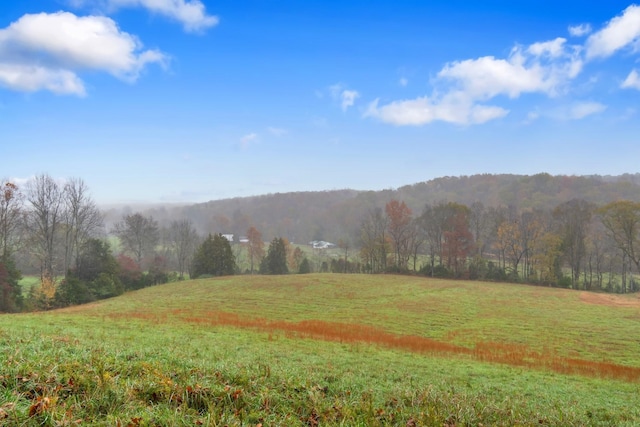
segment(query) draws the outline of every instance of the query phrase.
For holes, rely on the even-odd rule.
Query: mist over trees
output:
[[[281,274],[319,272],[352,273],[396,272],[441,277],[522,282],[579,289],[615,292],[632,292],[640,290],[640,175],[605,177],[482,175],[467,177],[446,177],[393,190],[302,192],[223,200],[188,206],[163,206],[100,210],[91,197],[89,187],[79,178],[60,180],[41,173],[21,188],[9,180],[0,180],[0,311],[52,308],[110,297],[143,287],[189,277],[243,273]],[[25,289],[20,286],[22,275],[37,276],[38,283]]]
[[[198,234],[193,225],[192,221],[185,219],[172,221],[168,231],[168,244],[175,255],[177,271],[179,279],[184,279],[184,273],[191,267],[192,260],[199,238]]]
[[[55,278],[57,274],[64,271],[61,267],[56,251],[57,241],[60,237],[59,231],[62,226],[63,212],[62,214],[63,198],[62,189],[54,179],[47,175],[38,175],[27,186],[26,199],[28,203],[28,208],[26,212],[26,227],[29,237],[29,247],[33,255],[38,259],[40,266],[40,274],[42,282],[42,291],[51,299],[54,294]]]
[[[89,187],[79,178],[55,179],[45,173],[32,178],[23,188],[8,180],[0,180],[0,311],[19,311],[25,309],[47,309],[88,302],[118,295],[129,289],[136,289],[169,280],[170,275],[168,263],[158,250],[159,230],[156,222],[150,217],[139,214],[125,215],[113,231],[123,249],[117,254],[110,245],[102,214],[90,195]],[[195,248],[200,239],[191,228],[182,238],[187,249],[176,246],[169,248],[172,256],[175,252],[178,266],[184,266],[190,259],[189,248]],[[19,286],[22,273],[37,277],[38,282],[25,289]],[[134,261],[127,254],[134,256]]]
[[[143,267],[143,260],[150,258],[155,253],[155,249],[160,239],[160,234],[158,224],[151,216],[144,216],[139,213],[123,216],[122,220],[115,224],[113,234],[118,237],[123,249],[123,253],[131,255],[139,266]]]
[[[64,235],[64,270],[65,274],[73,267],[77,268],[81,252],[81,248],[93,237],[100,235],[104,226],[103,217],[97,206],[90,196],[88,187],[83,180],[76,178],[71,178],[66,183],[62,191]]]
[[[619,200],[640,201],[640,174],[614,177],[590,176],[554,176],[542,173],[530,176],[501,174],[495,175],[488,174],[457,177],[443,177],[394,189],[375,191],[336,190],[326,191],[280,193],[249,197],[227,199],[182,206],[136,206],[120,208],[111,208],[104,211],[106,223],[109,229],[126,214],[139,213],[152,216],[161,226],[168,227],[172,220],[190,219],[199,235],[205,236],[211,233],[231,233],[237,236],[245,235],[250,225],[261,231],[264,241],[269,242],[275,237],[285,237],[293,244],[304,244],[315,239],[336,242],[341,239],[356,242],[360,237],[359,226],[368,211],[377,207],[382,208],[393,199],[402,202],[415,214],[420,213],[426,204],[434,205],[442,201],[458,203],[471,207],[479,201],[486,208],[512,207],[519,210],[536,209],[550,210],[574,198],[600,206]]]

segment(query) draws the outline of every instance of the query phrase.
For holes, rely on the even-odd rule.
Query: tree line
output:
[[[249,268],[245,273],[284,274],[289,272],[289,264],[297,270],[302,261],[302,253],[299,248],[289,251],[287,239],[275,238],[265,252],[261,233],[252,225],[247,231],[248,242],[241,248],[232,249],[231,243],[220,234],[211,234],[206,238],[201,237],[190,219],[179,219],[161,227],[152,216],[139,213],[126,214],[107,231],[103,215],[91,197],[87,186],[81,179],[73,178],[62,181],[43,174],[31,179],[23,189],[7,179],[0,181],[0,312],[48,309],[83,303],[119,295],[126,291],[175,280],[243,273],[236,261],[243,249],[248,259]],[[38,281],[26,293],[21,287],[22,271],[38,277]]]
[[[243,243],[233,243],[214,231],[203,237],[189,218],[176,219],[162,226],[152,216],[139,213],[124,214],[110,229],[105,228],[104,217],[91,197],[87,185],[79,178],[58,181],[43,173],[31,180],[22,188],[7,180],[0,181],[0,312],[54,308],[118,295],[126,291],[174,280],[234,274],[278,274],[318,272],[365,273],[397,272],[441,277],[522,282],[589,290],[616,292],[634,292],[640,288],[635,277],[640,271],[640,203],[622,200],[599,205],[575,198],[549,209],[518,209],[512,206],[486,207],[480,201],[469,205],[448,201],[427,204],[417,216],[404,201],[393,199],[381,207],[370,208],[355,228],[338,241],[338,248],[329,254],[292,245],[285,237],[274,237],[266,251],[262,235],[247,216],[237,221],[247,226]],[[19,286],[22,270],[40,280],[26,292]]]
[[[517,210],[513,207],[486,207],[479,201],[470,206],[453,202],[428,203],[416,217],[404,202],[393,200],[381,208],[373,208],[362,221],[360,254],[364,271],[372,273],[413,271],[434,277],[447,277],[531,283],[579,289],[626,293],[638,291],[640,287],[635,274],[640,273],[640,203],[625,200],[611,202],[601,206],[578,199],[573,199],[548,210],[540,209]]]
[[[0,311],[9,312],[28,310],[47,309],[88,302],[121,294],[125,291],[168,281],[174,276],[176,280],[184,275],[197,235],[188,222],[176,221],[167,229],[160,229],[156,221],[140,214],[127,215],[110,230],[105,228],[103,215],[92,198],[85,181],[75,178],[58,181],[45,173],[32,179],[22,188],[7,180],[0,181]],[[26,293],[19,285],[23,271],[38,277],[38,281]],[[175,267],[169,265],[169,257],[176,260]]]

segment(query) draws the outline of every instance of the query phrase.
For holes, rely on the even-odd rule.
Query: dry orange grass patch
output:
[[[602,361],[594,361],[560,356],[550,351],[540,352],[532,350],[527,346],[492,342],[478,342],[471,348],[419,336],[394,334],[375,327],[357,324],[309,320],[294,322],[240,316],[234,313],[219,311],[196,312],[183,309],[178,309],[162,313],[114,313],[107,316],[113,318],[135,318],[158,323],[181,321],[191,324],[211,326],[226,326],[272,333],[279,332],[290,338],[303,338],[345,343],[366,343],[417,353],[444,356],[462,356],[485,362],[501,364],[531,369],[550,370],[556,373],[608,378],[632,382],[640,381],[640,367],[633,367]]]
[[[603,294],[588,292],[581,292],[580,297],[581,301],[590,304],[611,306],[614,307],[635,307],[640,308],[640,296],[636,294],[632,296],[626,296],[610,294]]]

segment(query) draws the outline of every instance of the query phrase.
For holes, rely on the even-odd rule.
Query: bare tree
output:
[[[82,179],[72,178],[65,185],[63,190],[64,212],[63,210],[64,222],[65,241],[64,248],[64,271],[66,275],[71,267],[76,266],[79,255],[79,251],[83,244],[90,238],[95,237],[103,226],[103,217],[89,194],[88,188]]]
[[[31,249],[40,263],[43,290],[50,299],[55,291],[55,278],[59,270],[56,254],[56,246],[62,219],[62,190],[55,180],[48,175],[43,174],[35,177],[27,186],[27,200],[29,204],[29,210],[27,218],[27,228],[32,241]]]
[[[616,257],[617,246],[607,231],[601,221],[592,221],[586,239],[586,250],[584,279],[587,289],[592,289],[594,286],[598,289],[604,289],[604,278],[606,270],[606,266],[610,264],[610,260]]]
[[[254,227],[252,226],[247,230],[248,248],[248,254],[250,262],[250,268],[251,274],[253,274],[256,261],[259,262],[264,256],[264,244],[261,233]]]
[[[521,230],[518,224],[517,220],[512,221],[506,220],[499,225],[497,232],[497,238],[496,245],[502,260],[502,268],[506,270],[508,261],[510,265],[512,275],[517,277],[520,263],[524,255],[525,249],[521,243]]]
[[[199,242],[199,237],[191,220],[187,219],[172,221],[169,230],[169,244],[175,257],[176,256],[179,278],[184,279],[184,272],[187,271]]]
[[[572,283],[572,287],[575,288],[580,276],[582,264],[587,252],[586,245],[586,240],[590,225],[594,208],[591,204],[583,200],[578,199],[574,199],[556,207],[553,212],[553,215],[558,224],[564,256],[571,268],[572,273],[571,277]]]
[[[116,223],[113,231],[120,241],[124,252],[130,253],[134,258],[139,267],[142,267],[142,263],[145,257],[152,255],[159,240],[159,230],[157,222],[150,216],[146,217],[139,213],[129,215],[125,215],[120,222]]]
[[[483,237],[485,250],[490,253],[486,254],[483,253],[483,257],[487,256],[494,259],[497,258],[498,266],[504,270],[506,267],[506,260],[504,251],[501,248],[498,239],[499,234],[498,231],[501,226],[508,220],[509,216],[508,207],[489,207],[486,211],[486,232]]]
[[[348,260],[349,242],[348,238],[344,239],[340,238],[338,242],[338,247],[342,249],[344,249],[344,264],[342,273],[347,273],[348,271],[348,267],[347,269],[348,264]]]
[[[16,248],[20,235],[19,231],[23,220],[23,202],[24,196],[19,190],[18,186],[11,182],[3,179],[0,183],[0,258],[4,259],[10,255]]]
[[[538,244],[538,240],[547,232],[552,228],[551,218],[548,212],[541,210],[534,210],[530,212],[526,211],[522,212],[519,223],[520,231],[521,245],[524,251],[523,264],[523,278],[528,281],[534,267],[532,262],[535,257],[535,249],[544,250],[544,245],[541,249]],[[548,252],[555,251],[550,244],[547,248]]]
[[[622,253],[623,257],[623,280],[622,291],[626,293],[626,260],[632,261],[640,273],[640,203],[624,200],[609,203],[598,210],[601,220],[608,233]]]
[[[448,230],[451,220],[463,206],[452,202],[444,202],[442,201],[434,206],[426,205],[420,217],[419,222],[424,231],[428,248],[432,276],[434,273],[436,256],[438,257],[439,265],[443,264],[444,257],[445,241],[445,234]]]
[[[476,257],[482,257],[487,244],[487,240],[485,237],[487,233],[487,226],[488,220],[486,210],[483,203],[479,201],[475,201],[470,207],[469,217],[470,229],[472,233],[476,247]]]
[[[369,211],[361,226],[361,256],[371,273],[375,273],[385,271],[387,266],[387,255],[389,247],[388,234],[388,226],[389,220],[381,208],[376,208]]]
[[[413,270],[417,272],[417,263],[418,255],[420,251],[422,246],[426,241],[426,237],[424,229],[421,225],[421,218],[417,217],[412,220],[411,225],[411,230],[409,246],[411,255],[413,259]]]

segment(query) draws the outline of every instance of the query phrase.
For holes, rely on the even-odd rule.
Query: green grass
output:
[[[23,276],[21,280],[19,282],[20,287],[21,285],[23,295],[27,296],[32,287],[40,284],[40,276],[30,275],[28,276]]]
[[[476,349],[483,343],[494,343],[498,352],[514,347],[566,358],[612,363],[624,367],[640,367],[637,337],[640,330],[640,307],[632,295],[609,300],[626,306],[584,303],[579,292],[514,285],[447,281],[395,276],[325,275],[269,277],[259,276],[197,280],[149,288],[100,303],[47,313],[0,316],[0,425],[171,425],[425,425],[430,426],[527,425],[581,426],[639,425],[640,411],[636,403],[640,388],[638,381],[611,378],[593,373],[562,375],[549,367],[521,366],[507,357],[498,364],[479,360],[478,353],[414,351],[375,340],[384,334],[400,337],[412,335],[457,345],[456,349]],[[328,327],[344,325],[343,336],[303,333],[312,321]],[[359,331],[365,324],[371,334],[350,340],[349,331]]]
[[[584,303],[583,292],[521,285],[446,280],[384,275],[313,274],[279,277],[257,276],[198,280],[149,288],[124,298],[116,299],[82,310],[85,315],[102,315],[110,313],[138,313],[171,314],[173,310],[186,308],[191,316],[222,311],[247,317],[296,322],[313,319],[326,321],[369,325],[396,334],[422,336],[470,347],[479,342],[496,342],[527,346],[536,351],[555,352],[563,356],[599,361],[603,360],[633,366],[640,366],[640,341],[634,339],[640,330],[640,301],[637,295],[611,296],[614,300],[636,302],[636,306],[621,307]]]

